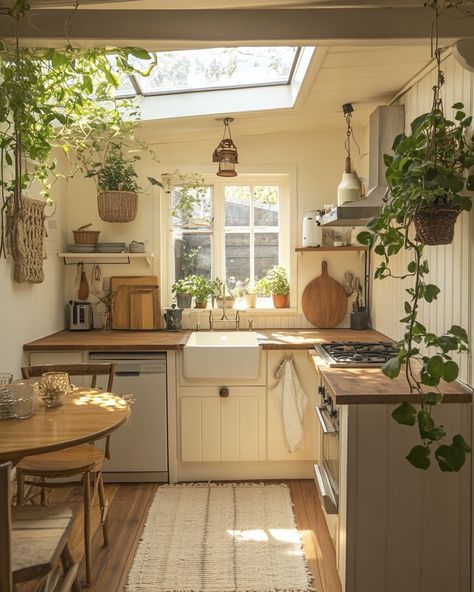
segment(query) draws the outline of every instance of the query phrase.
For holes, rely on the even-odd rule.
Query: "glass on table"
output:
[[[42,375],[40,386],[41,397],[46,407],[52,408],[62,404],[64,396],[70,392],[71,387],[68,373],[62,372],[47,372]]]
[[[4,386],[11,383],[13,379],[13,375],[11,373],[7,373],[1,372],[0,375],[0,387]]]
[[[8,387],[11,392],[13,403],[12,412],[14,417],[18,419],[26,419],[34,415],[37,410],[39,394],[39,380],[35,378],[28,378],[30,379],[25,379],[13,381]]]

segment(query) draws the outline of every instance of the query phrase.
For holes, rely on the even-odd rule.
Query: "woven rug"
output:
[[[129,576],[126,592],[307,592],[313,590],[294,519],[289,491],[285,485],[233,484],[193,484],[160,487],[151,506],[147,520]]]

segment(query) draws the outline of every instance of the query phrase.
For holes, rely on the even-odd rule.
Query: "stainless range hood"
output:
[[[380,212],[387,189],[385,174],[385,165],[383,159],[384,153],[390,153],[395,137],[404,131],[404,105],[395,105],[393,106],[379,106],[371,115],[369,121],[369,190],[365,198],[355,202],[349,202],[340,206],[334,207],[330,213],[324,215],[321,220],[321,224],[327,226],[364,226],[371,217],[375,216]]]

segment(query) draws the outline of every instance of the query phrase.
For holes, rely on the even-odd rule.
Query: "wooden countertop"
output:
[[[420,397],[410,393],[404,375],[400,374],[397,378],[391,379],[385,376],[379,368],[331,368],[322,364],[318,356],[312,356],[317,370],[334,393],[336,404],[394,404],[406,401],[414,403],[420,402]],[[473,391],[457,382],[449,383],[442,381],[438,387],[444,395],[443,403],[472,403]]]
[[[72,331],[64,330],[34,341],[24,345],[24,351],[71,350],[96,351],[161,351],[182,349],[189,337],[191,331],[172,332],[162,331]],[[272,330],[256,330],[262,349],[307,349],[317,343],[335,340],[353,340],[363,341],[386,340],[385,336],[373,330],[355,331],[348,329],[301,330],[297,329],[274,329]]]

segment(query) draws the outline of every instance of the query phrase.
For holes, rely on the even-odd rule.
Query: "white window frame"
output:
[[[297,272],[295,248],[296,244],[297,201],[296,196],[296,167],[254,167],[246,173],[240,169],[236,178],[223,178],[216,176],[214,167],[210,173],[209,167],[193,167],[179,168],[180,175],[197,174],[203,178],[205,185],[213,185],[213,214],[214,218],[211,278],[219,277],[223,280],[225,273],[225,265],[224,248],[225,244],[224,195],[224,185],[276,185],[280,186],[279,228],[279,264],[288,269],[290,284],[290,309],[260,308],[252,309],[252,314],[285,313],[297,310]],[[167,189],[162,200],[161,215],[161,270],[162,302],[168,304],[172,302],[170,271],[174,263],[174,250],[172,237],[171,188],[182,183],[177,175],[163,176],[164,185]]]

